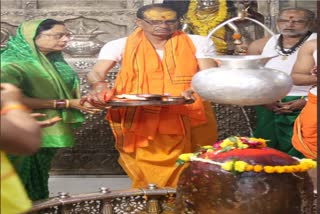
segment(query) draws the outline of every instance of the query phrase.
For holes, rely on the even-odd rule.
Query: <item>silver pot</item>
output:
[[[251,55],[249,56],[220,56],[216,58],[221,62],[221,66],[199,71],[192,79],[192,88],[204,99],[219,104],[229,104],[245,106],[266,104],[274,102],[285,96],[290,90],[292,86],[292,80],[286,73],[276,70],[263,67],[261,63],[260,64],[261,59],[266,59],[266,57],[259,55]]]

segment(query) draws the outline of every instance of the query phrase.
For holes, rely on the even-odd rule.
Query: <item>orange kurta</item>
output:
[[[300,151],[305,157],[313,159],[317,159],[317,96],[309,92],[308,96],[308,100],[306,104],[295,121],[293,131],[292,144],[296,150]]]
[[[216,122],[209,103],[204,104],[198,96],[196,102],[190,105],[168,106],[152,106],[130,107],[108,110],[107,118],[114,133],[116,143],[116,147],[120,154],[119,162],[132,180],[132,187],[144,187],[149,183],[154,183],[160,186],[175,186],[182,167],[175,166],[175,162],[180,154],[194,151],[197,146],[210,144],[216,141]],[[160,59],[152,45],[146,38],[142,30],[138,28],[128,37],[124,53],[122,64],[115,83],[116,94],[169,94],[173,96],[179,96],[181,92],[189,88],[192,77],[196,72],[198,68],[195,56],[195,48],[188,36],[181,32],[176,32],[166,43],[162,60]]]

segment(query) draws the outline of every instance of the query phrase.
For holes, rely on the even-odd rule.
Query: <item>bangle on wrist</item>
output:
[[[6,106],[5,107],[1,109],[1,115],[4,115],[8,113],[9,111],[14,110],[21,110],[25,112],[28,112],[29,114],[30,110],[24,105],[20,104],[14,104]]]
[[[66,108],[66,100],[56,100],[54,101],[55,105],[54,103],[55,109],[62,109]]]
[[[66,105],[65,103],[65,108],[68,109],[70,108],[70,102],[67,98],[65,101]]]

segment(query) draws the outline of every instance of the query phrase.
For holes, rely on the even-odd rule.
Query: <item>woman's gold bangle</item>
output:
[[[66,104],[66,105],[67,110],[70,106],[70,101],[67,99],[65,100]]]

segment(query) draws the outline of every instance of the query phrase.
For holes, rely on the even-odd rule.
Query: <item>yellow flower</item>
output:
[[[290,166],[284,165],[286,166],[283,166],[285,172],[287,173],[291,173],[292,172]]]
[[[257,142],[264,143],[266,142],[266,140],[262,138],[255,138],[251,137],[250,136],[249,141],[253,142]]]
[[[260,165],[255,165],[253,169],[255,173],[256,172],[261,172],[263,169],[264,168]]]
[[[274,167],[272,166],[264,166],[264,171],[267,173],[274,173],[275,171]]]
[[[266,147],[266,140],[262,138],[254,138],[252,137],[247,140],[250,142],[257,142],[261,144],[261,147]]]
[[[246,167],[248,164],[246,162],[242,161],[236,161],[234,165],[235,172],[236,171],[241,172],[245,171]]]
[[[316,161],[314,161],[311,159],[302,159],[300,162],[300,164],[306,165],[310,168],[315,168],[316,166]]]
[[[247,148],[250,147],[246,144],[241,143],[243,142],[239,142],[237,147],[241,149]]]
[[[295,167],[293,166],[287,166],[286,171],[289,173],[295,172]]]
[[[254,166],[248,164],[245,168],[246,171],[252,171],[254,167]]]
[[[297,172],[298,170],[298,166],[297,165],[293,165],[289,167],[291,168],[291,172]]]
[[[200,148],[206,149],[210,149],[214,148],[210,145],[205,145],[207,146],[203,146]]]
[[[221,144],[220,142],[220,147],[223,148],[225,147],[234,145],[234,142],[230,141],[227,137],[227,139],[223,140]]]
[[[274,166],[275,172],[280,173],[284,173],[285,171],[284,167],[282,166],[275,166],[275,168]]]
[[[189,158],[195,154],[192,153],[184,153],[186,154],[181,154],[179,157],[179,159],[185,162],[187,162],[191,159]]]
[[[227,171],[231,171],[233,169],[234,161],[226,161],[228,162],[224,162],[221,167],[221,168]]]
[[[300,165],[300,171],[303,172],[308,170],[310,168],[304,165]]]

